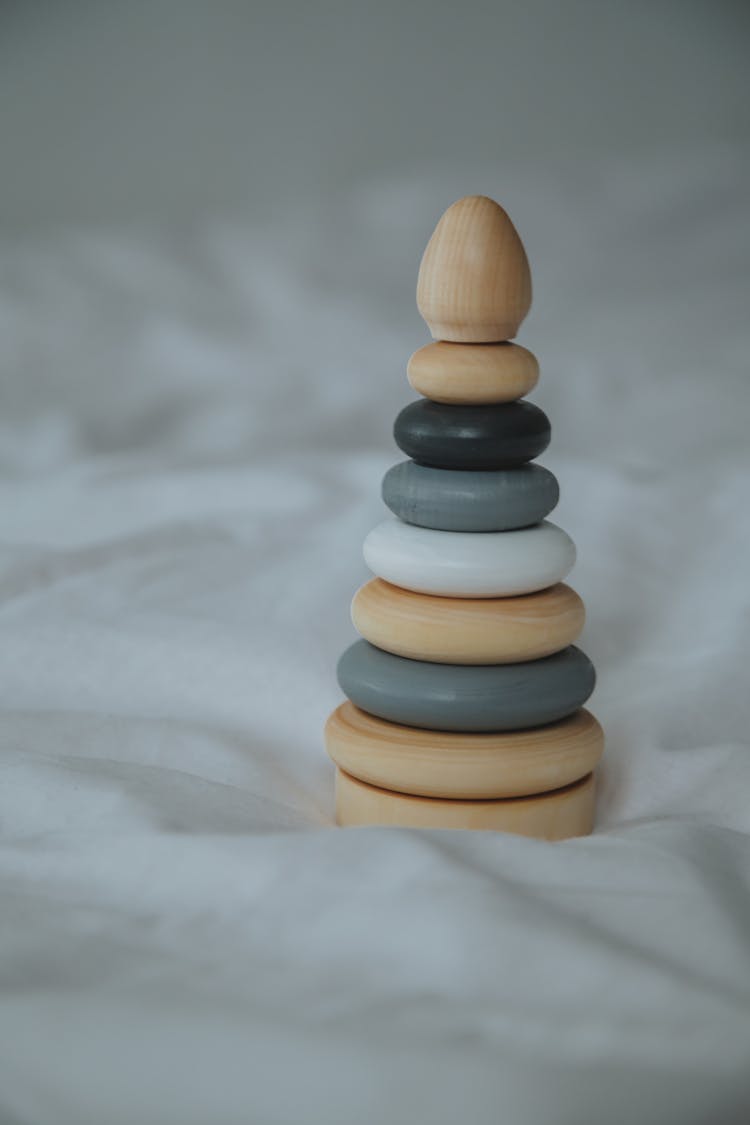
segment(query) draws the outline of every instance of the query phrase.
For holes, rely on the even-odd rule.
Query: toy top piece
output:
[[[464,197],[450,206],[441,217],[425,250],[420,267],[417,288],[417,305],[435,340],[463,343],[494,343],[513,339],[531,306],[531,276],[525,250],[516,230],[503,208],[488,197],[477,195]]]

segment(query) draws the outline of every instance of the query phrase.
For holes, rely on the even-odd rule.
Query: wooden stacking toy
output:
[[[579,596],[563,582],[575,563],[575,547],[568,534],[547,519],[560,497],[554,474],[531,462],[547,448],[551,429],[544,411],[521,398],[536,386],[540,371],[533,353],[512,342],[531,304],[530,271],[522,242],[503,208],[484,196],[471,196],[454,203],[441,218],[422,256],[416,302],[436,341],[414,353],[408,365],[409,383],[423,397],[401,410],[394,427],[395,442],[409,458],[386,472],[381,495],[393,515],[374,528],[364,542],[365,561],[376,576],[355,594],[351,615],[360,637],[339,660],[337,679],[348,700],[329,717],[325,733],[327,750],[336,765],[336,812],[338,824],[497,830],[553,840],[588,834],[593,826],[596,767],[604,748],[603,730],[584,705],[596,684],[592,663],[574,643],[584,626],[584,606]]]

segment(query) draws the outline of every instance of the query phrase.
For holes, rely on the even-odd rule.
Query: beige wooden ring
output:
[[[363,637],[379,648],[406,658],[438,663],[473,664],[519,663],[538,659],[562,650],[580,636],[585,620],[585,610],[581,598],[568,586],[560,583],[539,592],[514,597],[473,599],[430,595],[407,590],[377,577],[359,589],[353,599],[351,610],[354,626]]]
[[[337,708],[328,719],[325,730],[326,750],[335,763],[349,774],[371,784],[407,794],[439,798],[470,799],[511,798],[561,789],[594,770],[604,750],[603,730],[592,714],[584,708],[556,723],[531,729],[498,733],[464,733],[431,731],[392,723],[369,714],[347,701]]]
[[[511,343],[485,344],[470,344],[434,342],[416,351],[410,359],[407,368],[408,379],[414,390],[433,401],[452,404],[487,404],[513,401],[526,395],[536,386],[539,376],[539,366],[535,356],[524,347]]]
[[[592,831],[594,819],[595,787],[593,774],[557,792],[506,800],[488,801],[484,800],[466,801],[428,798],[387,791],[367,784],[337,768],[336,775],[336,822],[342,826],[376,825],[415,828],[439,828],[501,831],[551,840],[587,835]]]

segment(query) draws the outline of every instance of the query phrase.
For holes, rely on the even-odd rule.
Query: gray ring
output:
[[[577,710],[590,696],[596,684],[593,664],[575,645],[540,660],[515,664],[468,666],[414,661],[385,652],[360,639],[342,655],[337,668],[338,683],[349,699],[363,710],[386,720],[420,728],[461,732],[514,730],[544,725],[561,719]]]
[[[382,484],[382,498],[389,509],[404,522],[436,530],[470,532],[489,532],[514,530],[530,526],[544,520],[555,507],[559,498],[559,487],[555,476],[542,466],[528,464],[517,468],[483,471],[442,469],[425,466],[410,460],[395,465],[385,474]]]

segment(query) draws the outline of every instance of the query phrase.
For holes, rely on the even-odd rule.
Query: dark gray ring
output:
[[[488,470],[515,467],[536,458],[546,449],[550,440],[550,423],[544,412],[530,402],[522,400],[508,403],[476,406],[472,405],[447,405],[423,399],[410,404],[401,411],[394,424],[394,435],[397,445],[410,457],[422,464],[439,468]]]

